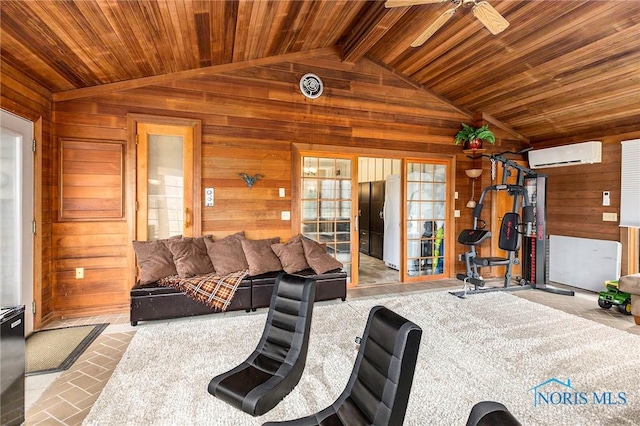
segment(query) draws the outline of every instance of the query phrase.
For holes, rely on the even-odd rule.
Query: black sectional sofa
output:
[[[141,321],[176,318],[208,314],[219,312],[186,296],[186,294],[170,287],[164,287],[154,283],[144,285],[137,284],[131,289],[130,320],[132,326],[136,326]],[[269,306],[276,278],[279,272],[271,272],[261,275],[245,277],[239,286],[227,310],[232,311],[242,310],[249,311]],[[346,300],[347,286],[346,279],[347,273],[340,269],[334,270],[318,275],[310,268],[294,274],[316,278],[317,282],[315,300],[319,301],[337,299]]]

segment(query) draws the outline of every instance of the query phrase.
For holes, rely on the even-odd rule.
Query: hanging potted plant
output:
[[[483,141],[493,144],[495,143],[495,135],[488,128],[488,124],[478,128],[474,128],[464,123],[461,122],[462,128],[456,135],[454,141],[455,144],[463,143],[463,149],[481,149],[482,147]]]

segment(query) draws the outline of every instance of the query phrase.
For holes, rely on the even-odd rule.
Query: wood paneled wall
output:
[[[616,213],[619,219],[620,210],[621,148],[620,143],[604,143],[602,147],[602,163],[545,169],[540,171],[548,176],[547,193],[547,231],[549,235],[560,235],[594,239],[618,241],[620,237],[618,221],[603,221],[603,213]],[[611,191],[611,206],[603,206],[603,191]]]
[[[620,215],[621,141],[640,137],[640,132],[616,134],[616,130],[612,128],[611,135],[599,138],[602,142],[602,163],[543,169],[539,172],[548,175],[547,200],[547,234],[607,240],[620,241],[619,219]],[[536,149],[589,140],[588,134],[581,137],[577,136],[571,140],[558,140],[534,145]],[[603,191],[610,191],[611,206],[602,206]],[[603,221],[603,213],[616,213],[618,220],[614,222]]]
[[[219,237],[244,229],[249,238],[280,237],[287,240],[294,232],[289,221],[281,221],[280,212],[292,210],[292,143],[332,145],[339,154],[341,146],[358,147],[364,156],[372,149],[430,152],[455,156],[461,149],[450,142],[461,122],[471,120],[449,106],[412,87],[376,64],[363,60],[356,65],[342,63],[335,52],[322,57],[250,68],[228,73],[174,81],[167,84],[126,90],[84,99],[55,102],[56,144],[62,138],[86,138],[94,140],[127,141],[127,114],[144,114],[198,119],[202,121],[202,187],[215,187],[215,207],[203,207],[202,233]],[[118,220],[72,223],[57,220],[54,227],[55,273],[55,309],[57,314],[67,316],[128,308],[131,282],[126,260],[132,249],[128,236],[133,224]],[[324,95],[311,101],[301,94],[298,86],[300,77],[309,71],[320,75],[325,85]],[[241,172],[265,175],[250,190],[238,175]],[[85,267],[85,279],[76,281],[73,274],[76,267]],[[285,188],[286,197],[278,197],[279,188]],[[57,189],[54,208],[60,208]],[[52,168],[58,182],[58,165]]]
[[[64,222],[59,216],[60,176],[59,151],[61,138],[81,138],[128,143],[127,114],[144,114],[202,120],[202,187],[215,187],[215,207],[203,208],[202,233],[220,237],[244,229],[250,239],[277,236],[286,239],[296,232],[289,222],[280,220],[280,211],[292,210],[292,143],[333,146],[338,154],[342,147],[356,148],[365,156],[373,150],[411,151],[456,157],[456,190],[459,196],[453,206],[462,213],[455,223],[455,235],[471,224],[471,210],[464,207],[471,194],[471,184],[463,169],[477,167],[451,140],[461,121],[472,123],[471,118],[409,85],[365,58],[355,65],[342,63],[336,55],[273,64],[226,73],[179,80],[150,87],[134,88],[88,98],[55,102],[53,116],[56,138],[43,175],[52,185],[51,200],[47,200],[54,217],[50,243],[52,258],[51,312],[57,317],[126,310],[129,303],[131,241],[133,223],[126,218],[87,222]],[[612,191],[612,208],[619,202],[619,162],[612,165],[620,139],[614,137],[606,143],[600,172],[581,174],[574,168],[549,169],[550,194],[572,186],[593,193],[581,210],[592,209],[590,221],[583,227],[592,237],[599,233],[609,239],[617,239],[610,227],[594,220],[603,189]],[[305,99],[298,90],[299,77],[308,72],[317,73],[325,82],[325,94],[316,100]],[[554,203],[567,199],[563,196],[550,195],[548,224],[550,233],[573,235],[574,227],[564,227],[563,210]],[[523,144],[501,130],[494,127],[499,143],[488,147],[490,152],[519,149]],[[240,172],[266,175],[250,190],[236,174]],[[476,199],[482,187],[491,184],[487,160],[481,162],[485,172],[476,185]],[[77,281],[73,270],[78,267],[85,267],[85,278]],[[454,242],[456,258],[464,249]],[[278,188],[285,188],[286,198],[278,197]],[[600,182],[605,174],[610,185]],[[462,266],[456,261],[455,270]]]
[[[36,304],[36,312],[34,324],[36,328],[47,322],[53,315],[54,308],[52,278],[51,274],[53,258],[51,247],[52,235],[52,212],[51,208],[52,168],[51,124],[52,96],[48,90],[36,84],[21,72],[0,61],[0,108],[34,122],[34,137],[37,142],[34,169],[36,174],[34,178],[35,190],[34,210],[36,223],[36,234],[34,240],[34,297]]]

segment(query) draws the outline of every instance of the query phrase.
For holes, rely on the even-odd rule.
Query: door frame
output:
[[[342,158],[352,158],[354,163],[351,171],[356,173],[352,177],[352,205],[357,213],[357,189],[358,157],[379,157],[395,159],[400,159],[403,172],[401,180],[401,195],[404,201],[406,179],[404,171],[406,161],[439,160],[447,161],[448,172],[447,178],[451,183],[447,189],[447,197],[446,201],[448,206],[455,206],[455,181],[456,159],[455,155],[394,150],[388,150],[373,148],[343,147],[296,142],[292,143],[292,160],[293,166],[291,208],[291,232],[294,236],[300,232],[300,196],[301,192],[300,179],[301,156],[320,156]],[[354,247],[353,242],[357,242],[358,232],[357,227],[352,226],[352,272],[349,287],[357,286],[358,280],[358,256],[359,248],[357,243]],[[455,277],[455,272],[451,265],[454,265],[455,251],[452,246],[445,256],[445,267],[448,272],[445,276],[450,278]],[[446,232],[446,239],[451,242],[456,241],[454,212],[450,210],[447,214],[447,220],[451,225]],[[406,221],[401,221],[401,263],[406,261],[406,243],[404,237],[406,233]],[[399,270],[401,283],[408,282],[406,267]],[[401,217],[405,217],[404,202],[401,211]]]
[[[2,109],[2,124],[6,129],[19,135],[22,143],[17,149],[16,155],[20,162],[19,167],[19,197],[20,213],[18,234],[20,250],[20,267],[18,295],[18,304],[25,304],[25,322],[24,331],[27,336],[40,327],[42,314],[41,295],[41,275],[36,275],[36,271],[40,274],[41,268],[35,266],[41,263],[41,250],[35,251],[42,247],[42,223],[40,179],[39,167],[36,161],[37,150],[42,148],[36,142],[37,135],[41,132],[41,118],[35,122],[30,119],[18,115],[6,109]],[[25,210],[25,200],[28,203]]]
[[[449,243],[450,247],[445,247],[444,263],[445,277],[455,278],[455,241],[457,241],[455,231],[456,226],[454,210],[455,208],[455,160],[438,158],[434,155],[427,158],[413,155],[405,157],[402,163],[401,188],[401,196],[402,200],[401,211],[401,217],[405,219],[401,221],[401,271],[401,281],[407,283],[412,283],[442,279],[442,275],[435,275],[431,276],[425,275],[410,276],[407,269],[407,263],[408,257],[407,252],[408,248],[407,233],[407,169],[408,163],[435,164],[445,165],[447,169],[446,177],[447,189],[445,200],[445,205],[447,209],[445,217],[446,228],[445,235],[445,242]]]
[[[174,117],[139,114],[127,114],[127,137],[125,179],[125,214],[128,225],[128,238],[131,242],[136,239],[137,232],[136,225],[137,171],[137,154],[136,137],[138,123],[146,123],[187,127],[191,127],[193,132],[193,181],[192,185],[193,213],[193,236],[200,236],[202,231],[202,171],[201,156],[202,134],[202,120]],[[128,268],[134,281],[137,274],[135,255],[132,246],[127,249]]]

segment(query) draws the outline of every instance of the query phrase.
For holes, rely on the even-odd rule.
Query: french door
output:
[[[400,201],[394,227],[400,229],[399,245],[394,248],[400,261],[400,277],[403,282],[430,279],[445,278],[450,276],[446,246],[451,243],[451,216],[448,212],[449,200],[450,165],[448,160],[433,161],[418,159],[405,159],[403,172],[400,185],[395,186],[396,193],[387,198]],[[325,156],[301,153],[299,163],[300,232],[307,237],[327,245],[327,251],[343,263],[352,283],[358,283],[358,211],[357,200],[358,176],[356,156],[350,157]],[[390,207],[385,206],[386,216]]]
[[[448,237],[447,192],[448,170],[447,163],[443,163],[420,161],[407,161],[405,169],[405,218],[406,266],[407,280],[413,281],[412,277],[437,276],[444,278],[448,274],[445,253],[445,248],[449,242]]]
[[[350,158],[303,156],[300,162],[301,166],[300,195],[301,208],[300,219],[300,232],[306,237],[326,245],[327,251],[343,264],[351,280],[355,278],[352,274],[357,274],[357,258],[353,259],[352,252],[358,252],[357,242],[354,249],[353,241],[357,241],[357,225],[354,213],[354,200],[357,196],[354,192],[353,178],[355,162]]]

